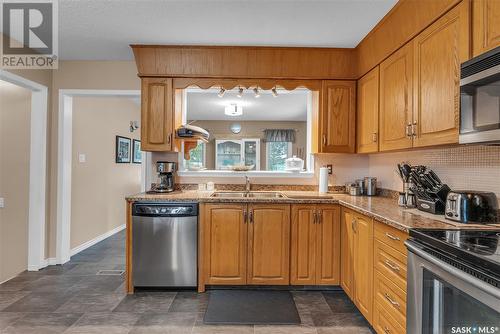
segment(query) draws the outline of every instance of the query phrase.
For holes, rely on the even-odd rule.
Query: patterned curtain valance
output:
[[[264,132],[264,137],[266,142],[290,142],[294,143],[295,141],[295,129],[265,129]]]

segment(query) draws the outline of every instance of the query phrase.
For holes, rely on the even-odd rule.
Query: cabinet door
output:
[[[293,205],[291,209],[292,220],[291,223],[291,258],[290,281],[291,285],[312,285],[316,284],[315,276],[316,266],[316,218],[315,214],[316,210],[315,206],[307,205]]]
[[[248,247],[248,284],[281,285],[288,285],[290,281],[289,279],[290,219],[290,205],[264,204],[251,204],[249,207],[249,224]]]
[[[500,46],[500,1],[496,0],[473,0],[472,17],[472,21],[473,39],[472,43],[473,47],[473,56],[476,56],[494,48]]]
[[[354,271],[353,267],[354,263],[354,216],[352,212],[347,210],[342,210],[341,231],[341,278],[340,285],[349,297],[354,301],[354,276],[353,278]]]
[[[368,321],[371,323],[373,303],[373,224],[372,220],[360,215],[356,215],[354,229],[354,279],[355,285],[354,290],[355,296],[354,300],[358,308]]]
[[[173,131],[173,90],[171,78],[143,78],[141,90],[141,149],[144,151],[172,151]]]
[[[320,124],[322,130],[321,143],[321,153],[336,152],[344,152],[351,153],[355,152],[355,97],[356,81],[346,81],[330,80],[328,81],[323,81],[322,94],[322,102]]]
[[[377,152],[379,149],[378,139],[379,135],[379,66],[378,66],[357,81],[357,153],[366,153]]]
[[[413,140],[410,132],[413,116],[413,42],[409,42],[380,64],[380,151],[403,149],[412,147]]]
[[[318,210],[317,235],[316,278],[316,284],[323,285],[338,285],[340,281],[340,211],[339,207],[333,207],[329,205],[319,205]]]
[[[229,285],[246,284],[247,252],[247,224],[244,219],[245,215],[246,205],[238,204],[232,205],[216,204],[206,204],[203,216],[204,232],[204,249],[206,276],[206,284],[224,284]]]
[[[417,147],[454,143],[458,143],[459,115],[459,97],[460,63],[469,58],[469,1],[463,1],[416,37],[414,41],[414,115],[415,133],[413,145]]]

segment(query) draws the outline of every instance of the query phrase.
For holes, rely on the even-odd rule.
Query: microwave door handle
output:
[[[487,293],[492,295],[496,298],[500,298],[500,289],[495,288],[489,284],[482,281],[442,261],[434,257],[415,246],[410,242],[405,242],[408,250],[439,268],[445,271],[451,275]]]

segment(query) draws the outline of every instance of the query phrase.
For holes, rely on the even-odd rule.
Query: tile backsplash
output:
[[[447,183],[451,189],[458,190],[468,190],[493,191],[500,200],[500,146],[478,146],[463,146],[444,148],[415,150],[402,152],[371,154],[369,157],[369,174],[372,176],[377,176],[381,187],[400,191],[402,188],[402,183],[396,171],[396,164],[402,161],[406,161],[414,165],[420,164],[425,165],[434,170],[444,183]]]

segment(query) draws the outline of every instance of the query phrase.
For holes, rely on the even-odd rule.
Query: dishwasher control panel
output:
[[[139,202],[133,204],[132,215],[135,216],[158,216],[173,217],[178,216],[182,217],[191,216],[198,216],[198,203],[146,203]]]

